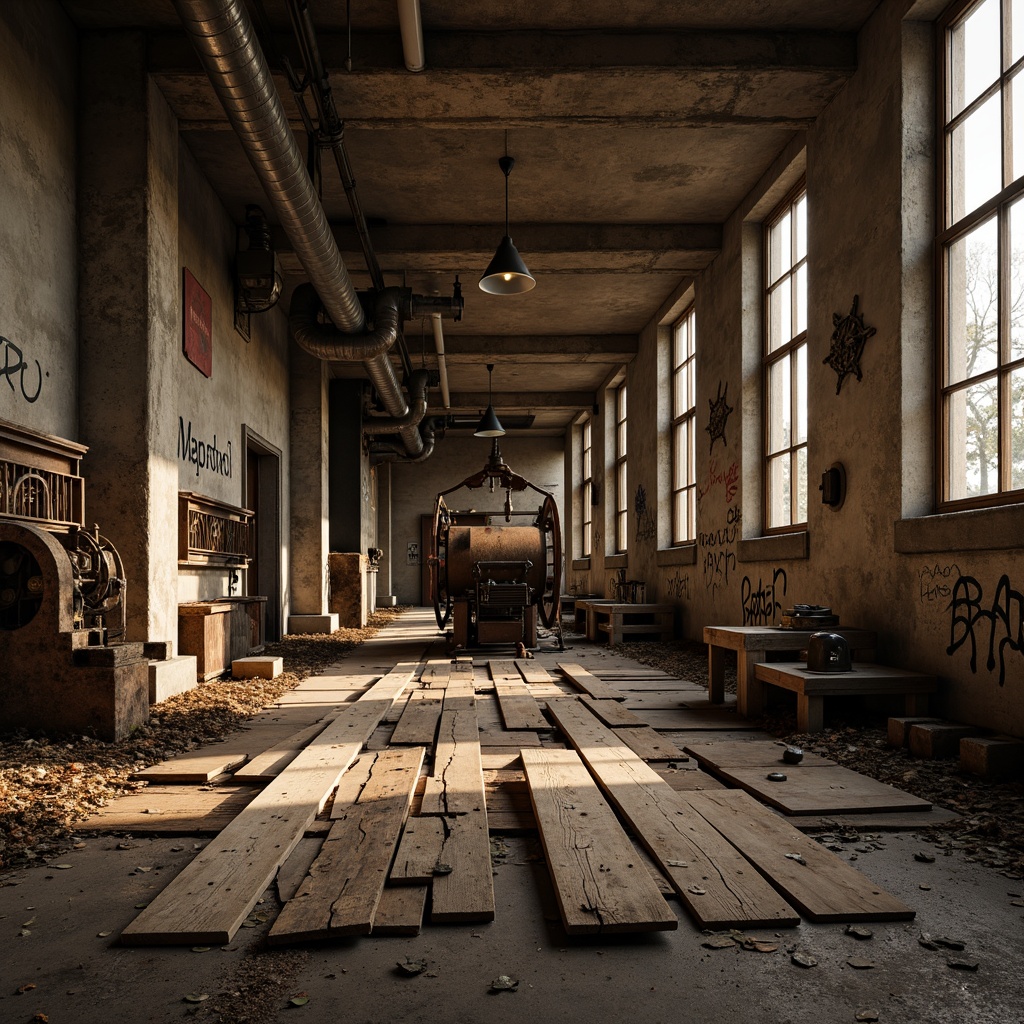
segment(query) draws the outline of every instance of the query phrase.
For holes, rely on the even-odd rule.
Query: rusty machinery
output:
[[[452,647],[523,643],[527,647],[537,647],[537,620],[557,634],[560,648],[564,648],[560,619],[561,564],[562,550],[558,511],[553,495],[511,471],[503,461],[496,438],[484,469],[437,495],[433,520],[432,548],[429,560],[433,601],[438,625],[442,630],[453,619],[448,641]],[[477,489],[487,484],[492,494],[498,487],[506,492],[504,506],[501,511],[462,513],[448,508],[444,497],[462,488]],[[513,509],[512,493],[533,490],[541,499],[539,506],[528,510]],[[530,520],[522,525],[511,525],[515,519]]]

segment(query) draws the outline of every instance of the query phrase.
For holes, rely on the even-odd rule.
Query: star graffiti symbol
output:
[[[715,400],[708,399],[710,409],[709,422],[705,429],[710,434],[710,449],[713,449],[714,441],[720,438],[724,445],[728,445],[725,435],[726,422],[733,409],[727,403],[727,383],[724,389],[720,380],[717,396]]]
[[[862,372],[859,364],[866,340],[876,334],[876,328],[864,326],[863,315],[857,312],[859,297],[855,294],[849,315],[837,313],[832,314],[834,328],[831,338],[831,348],[823,363],[831,366],[838,374],[836,394],[840,393],[843,382],[846,376],[853,373],[858,381],[862,380]]]

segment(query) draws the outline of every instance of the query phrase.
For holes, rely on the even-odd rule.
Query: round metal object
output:
[[[557,506],[549,494],[544,500],[540,512],[538,523],[544,539],[545,555],[544,587],[539,604],[539,612],[542,623],[547,628],[553,628],[560,617],[561,591],[561,570],[562,560],[560,527]]]
[[[431,590],[438,629],[444,630],[451,616],[453,602],[448,588],[447,571],[447,558],[449,517],[448,512],[442,501],[437,502],[434,513],[434,553],[430,556],[429,565],[431,581]]]
[[[851,670],[851,656],[848,642],[844,637],[834,632],[821,631],[812,634],[808,640],[807,657],[808,669],[819,672],[847,672]]]
[[[787,777],[784,773],[778,772],[772,772],[767,774],[766,779],[772,782],[783,782],[787,781]]]
[[[790,746],[783,751],[782,758],[785,763],[793,765],[798,764],[803,760],[804,754],[803,750],[798,747]]]
[[[451,595],[459,597],[472,590],[478,581],[474,573],[477,563],[505,563],[499,566],[484,566],[485,575],[499,582],[527,582],[537,596],[544,592],[545,561],[544,536],[535,526],[463,526],[453,525],[448,528],[446,568],[448,590]],[[524,574],[522,567],[525,563],[531,564]]]

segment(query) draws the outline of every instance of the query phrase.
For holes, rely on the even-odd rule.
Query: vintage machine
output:
[[[124,643],[126,583],[121,559],[111,543],[96,528],[84,528],[84,482],[77,469],[84,446],[0,422],[0,711],[0,723],[4,729],[21,728],[94,735],[104,740],[119,740],[149,719],[149,662],[143,643]]]
[[[503,461],[496,438],[484,469],[436,496],[430,563],[432,596],[438,625],[442,630],[452,621],[448,635],[451,648],[498,644],[537,646],[537,622],[554,631],[563,647],[560,618],[561,565],[562,550],[558,511],[553,495],[514,473]],[[462,488],[477,489],[487,484],[491,493],[499,488],[506,493],[503,510],[463,514],[448,507],[444,497]],[[540,506],[525,510],[514,509],[511,495],[529,490],[540,496]],[[470,517],[474,525],[459,522]]]

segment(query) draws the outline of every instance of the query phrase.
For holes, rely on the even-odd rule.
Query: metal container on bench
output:
[[[849,644],[842,635],[826,631],[813,633],[808,639],[807,658],[807,669],[818,672],[847,672],[851,670],[851,657]]]

